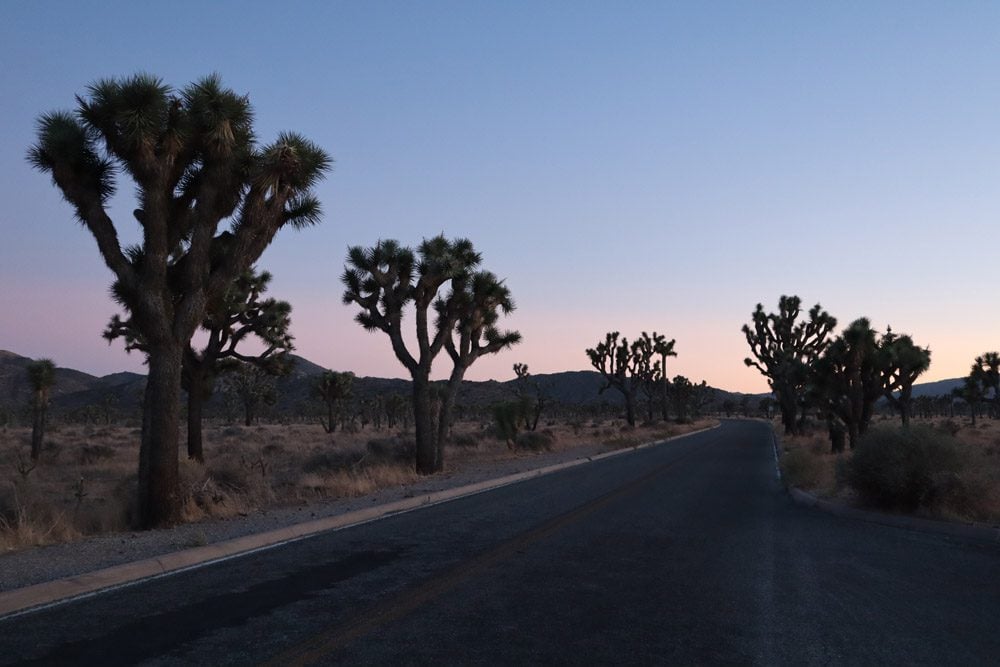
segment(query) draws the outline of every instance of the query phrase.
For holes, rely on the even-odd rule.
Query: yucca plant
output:
[[[216,74],[176,90],[150,74],[97,81],[77,101],[76,110],[47,113],[39,117],[37,139],[27,158],[38,169],[50,175],[82,224],[93,234],[104,262],[114,274],[115,294],[147,346],[148,375],[139,460],[138,508],[140,526],[149,527],[174,523],[179,512],[178,447],[182,358],[211,304],[221,301],[235,280],[251,267],[281,228],[314,225],[321,217],[320,204],[311,189],[331,167],[330,157],[316,145],[298,134],[282,133],[272,144],[258,145],[253,130],[253,112],[248,98],[224,87]],[[123,248],[118,237],[124,221],[111,219],[107,205],[121,175],[134,182],[138,206],[133,214],[142,231],[141,243]]]

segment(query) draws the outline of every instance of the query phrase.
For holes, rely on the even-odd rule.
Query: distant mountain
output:
[[[914,385],[913,394],[914,397],[925,396],[938,396],[950,394],[953,389],[963,386],[964,378],[955,378]]]
[[[118,410],[130,413],[139,411],[145,384],[145,375],[123,371],[99,377],[68,368],[57,368],[55,385],[52,390],[52,410],[67,412],[90,406],[111,406]],[[585,405],[605,402],[615,406],[624,403],[621,394],[613,389],[598,393],[604,381],[598,372],[592,371],[568,371],[532,376],[532,380],[541,384],[552,402],[569,405]],[[295,410],[313,401],[312,390],[316,378],[327,369],[298,355],[291,355],[294,364],[289,374],[276,380],[279,399],[276,411]],[[30,398],[26,369],[31,359],[0,349],[0,408],[19,409],[27,405]],[[502,381],[464,381],[459,399],[464,405],[487,405],[514,397],[516,380]],[[355,381],[353,391],[355,397],[360,400],[391,393],[408,395],[412,388],[409,380],[394,378],[359,377]],[[951,379],[915,385],[914,396],[946,394],[962,383],[962,379]],[[745,394],[715,389],[716,405],[730,399],[737,403],[746,395],[754,402],[769,394]],[[219,391],[206,406],[208,413],[221,411],[224,403]]]

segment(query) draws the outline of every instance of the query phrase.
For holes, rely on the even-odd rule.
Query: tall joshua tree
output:
[[[623,337],[619,339],[620,334],[616,331],[607,333],[604,340],[594,348],[587,349],[586,353],[593,367],[600,372],[605,381],[599,392],[602,393],[613,386],[625,397],[626,417],[627,423],[631,426],[635,426],[635,399],[642,380],[636,375],[636,359],[640,354],[636,343],[629,344],[627,339]]]
[[[660,360],[655,360],[656,350],[653,339],[644,331],[633,345],[634,358],[633,362],[634,374],[638,381],[641,390],[645,398],[646,408],[646,421],[652,423],[654,410],[654,398],[658,388],[663,386],[661,381],[663,377]]]
[[[674,351],[675,339],[667,341],[664,335],[658,334],[655,330],[652,334],[653,349],[654,353],[660,357],[661,382],[662,386],[661,407],[663,421],[667,421],[669,412],[668,408],[669,400],[670,383],[667,375],[666,368],[667,356],[677,357],[677,353]]]
[[[97,81],[77,101],[76,111],[46,113],[39,118],[37,143],[28,151],[29,162],[50,176],[83,225],[93,234],[104,262],[114,274],[117,294],[147,345],[148,377],[144,400],[138,481],[139,523],[145,528],[174,522],[179,510],[178,446],[182,360],[189,343],[210,305],[221,300],[233,281],[255,262],[280,228],[309,226],[320,219],[320,204],[310,190],[330,167],[331,159],[319,147],[297,134],[283,133],[273,143],[259,147],[253,135],[251,106],[247,97],[224,88],[218,76],[209,76],[178,91],[152,76],[141,74],[130,77]],[[142,234],[141,244],[123,248],[118,238],[122,221],[113,221],[106,208],[119,174],[127,174],[136,186],[138,207],[133,214]],[[229,230],[219,232],[221,222],[230,219]]]
[[[291,306],[287,302],[260,298],[267,291],[272,275],[265,271],[258,274],[251,268],[235,281],[221,301],[207,312],[201,326],[207,334],[206,345],[199,351],[189,343],[183,357],[181,386],[187,393],[187,452],[189,459],[204,462],[202,430],[203,404],[213,395],[218,374],[236,369],[235,362],[250,363],[270,374],[283,374],[288,370],[289,360],[288,353],[293,350],[293,337],[289,334]],[[125,338],[126,351],[146,349],[143,337],[132,324],[131,319],[114,315],[103,335],[109,342],[120,337]],[[256,338],[265,347],[257,354],[247,354],[238,347],[250,337]]]
[[[473,272],[482,260],[468,239],[449,240],[440,235],[423,241],[415,252],[393,240],[380,241],[370,249],[356,246],[349,249],[342,281],[346,288],[342,299],[346,305],[356,304],[362,308],[355,318],[367,331],[381,331],[388,335],[394,353],[411,375],[416,446],[416,471],[422,475],[438,471],[437,422],[438,412],[432,409],[430,374],[433,361],[453,334],[460,315],[458,308],[449,307],[442,310],[434,305],[446,283],[450,283],[452,292],[462,295]],[[403,313],[408,307],[414,310],[416,352],[412,353],[403,337]],[[438,314],[435,324],[430,323],[432,305]]]
[[[478,271],[467,280],[458,281],[446,298],[439,299],[435,305],[438,312],[438,327],[446,326],[454,317],[453,329],[445,339],[444,346],[453,364],[452,371],[443,392],[438,420],[435,469],[440,470],[443,465],[443,446],[450,431],[452,415],[458,390],[466,371],[476,360],[485,355],[498,353],[520,342],[522,336],[516,331],[502,331],[496,327],[501,315],[508,315],[516,308],[509,289],[490,271]]]
[[[899,410],[903,426],[907,426],[910,421],[913,386],[917,378],[929,368],[931,356],[930,349],[917,347],[909,335],[898,335],[893,333],[890,327],[882,338],[880,345],[882,384],[885,397],[892,406]]]
[[[808,319],[798,320],[801,311],[801,299],[796,296],[780,296],[778,313],[765,314],[762,304],[758,304],[752,315],[752,325],[744,325],[742,329],[754,358],[745,358],[744,363],[748,366],[757,368],[767,379],[778,401],[785,432],[791,435],[800,431],[799,417],[803,415],[803,405],[808,387],[810,365],[822,354],[829,342],[828,337],[836,326],[836,320],[817,304],[808,312]]]
[[[30,456],[32,460],[38,460],[40,455],[44,437],[47,409],[49,401],[49,392],[55,381],[55,365],[51,359],[40,359],[31,362],[26,369],[29,383],[32,391],[32,427]]]

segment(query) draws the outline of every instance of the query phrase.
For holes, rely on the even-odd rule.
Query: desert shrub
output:
[[[516,437],[515,443],[517,448],[535,451],[550,450],[554,441],[554,437],[550,431],[544,430],[542,431],[527,431],[520,434]]]
[[[465,448],[478,447],[479,443],[479,439],[475,434],[467,433],[457,434],[452,436],[449,441],[453,446]]]
[[[80,452],[80,460],[82,464],[92,464],[109,459],[114,458],[116,451],[113,447],[106,445],[94,443],[96,444],[86,444],[81,447]]]
[[[524,415],[524,405],[519,401],[508,401],[493,405],[491,410],[494,422],[494,431],[497,438],[505,441],[510,445],[517,441],[520,423]]]
[[[947,433],[952,436],[955,436],[962,429],[961,424],[950,418],[940,423],[938,428],[943,432]]]
[[[304,459],[301,466],[301,470],[305,473],[312,473],[329,472],[348,468],[357,462],[360,457],[348,451],[340,450],[324,451],[316,452]]]
[[[875,428],[861,438],[854,452],[849,471],[850,483],[868,504],[881,508],[911,511],[921,508],[936,508],[947,502],[955,502],[962,495],[960,474],[962,466],[956,442],[952,436],[927,428],[916,426],[908,428]]]
[[[408,463],[415,460],[416,452],[415,442],[409,439],[396,436],[394,437],[369,440],[366,446],[367,456],[371,463],[381,462],[386,463]]]
[[[804,448],[797,448],[785,452],[780,461],[781,470],[786,481],[792,486],[808,489],[816,488],[822,482],[823,468],[823,462],[819,457]]]

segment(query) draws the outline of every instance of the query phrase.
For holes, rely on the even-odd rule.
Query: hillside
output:
[[[52,408],[54,412],[69,412],[90,406],[99,406],[127,412],[137,411],[140,407],[145,380],[145,375],[127,372],[121,372],[98,377],[74,369],[58,368],[52,394]],[[553,402],[565,405],[583,405],[603,403],[618,405],[624,402],[619,392],[611,389],[599,395],[603,380],[596,371],[567,371],[531,377],[540,384]],[[292,355],[294,365],[290,374],[277,380],[279,401],[275,409],[279,411],[299,409],[313,402],[312,389],[316,377],[327,369],[300,356]],[[26,368],[31,359],[0,349],[0,409],[21,409],[28,404],[30,393],[26,377]],[[466,405],[487,405],[513,397],[515,391],[514,380],[502,382],[489,381],[466,381],[462,386],[460,403]],[[410,381],[397,378],[359,377],[355,380],[353,396],[360,400],[386,394],[409,394]],[[915,385],[914,396],[947,394],[962,382],[960,378]],[[716,389],[716,403],[729,399],[738,402],[743,394]],[[223,410],[223,400],[218,391],[207,407],[212,413]],[[755,401],[766,394],[750,395]]]

